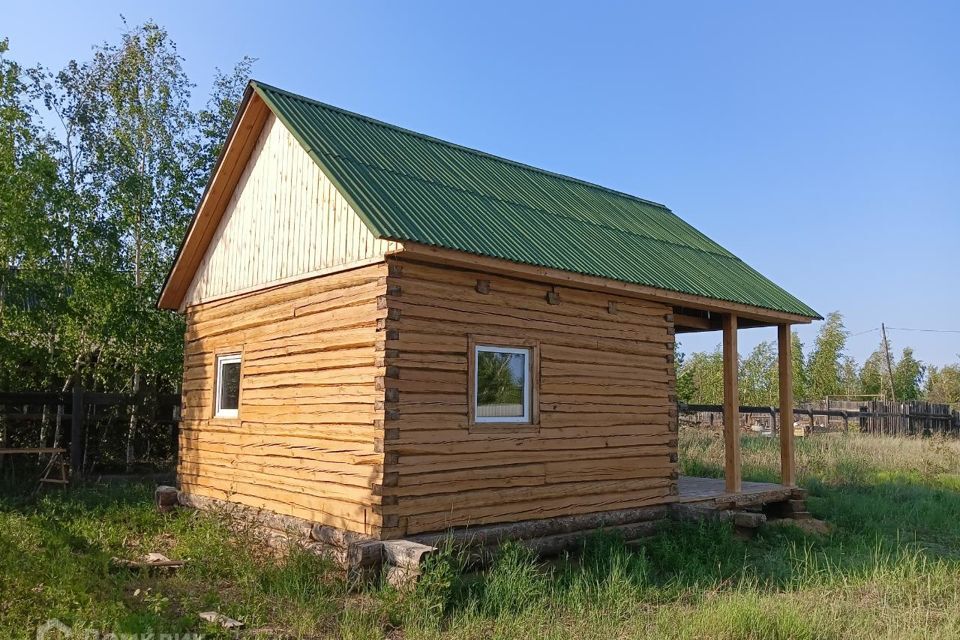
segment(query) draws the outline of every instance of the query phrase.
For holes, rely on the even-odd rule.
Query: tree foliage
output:
[[[926,367],[914,357],[912,348],[907,347],[902,350],[901,355],[894,368],[893,375],[894,385],[896,393],[895,398],[899,401],[907,402],[918,400],[922,397],[922,387],[924,374]]]
[[[228,74],[218,72],[208,100],[201,109],[191,107],[193,85],[183,68],[183,61],[167,31],[153,22],[125,27],[118,41],[95,46],[88,60],[71,60],[61,69],[25,68],[10,58],[6,39],[0,43],[0,260],[0,390],[67,390],[79,382],[91,389],[126,393],[148,388],[176,391],[182,365],[183,320],[176,314],[157,310],[154,304],[235,112],[252,60],[245,58]]]
[[[860,398],[872,396],[903,401],[925,400],[933,402],[960,404],[960,364],[939,368],[929,367],[915,357],[912,349],[906,346],[897,358],[891,353],[892,386],[883,343],[860,365],[845,352],[847,335],[841,313],[835,312],[830,314],[819,330],[810,357],[804,357],[804,346],[796,332],[792,333],[792,361],[795,403],[824,401],[827,397]],[[722,353],[718,347],[714,352],[677,353],[677,399],[683,403],[721,404],[723,399],[722,368]],[[778,354],[775,342],[766,341],[758,344],[745,358],[741,357],[739,368],[740,403],[744,405],[765,406],[779,404]]]
[[[683,395],[678,391],[678,399],[682,402],[698,404],[717,404],[723,401],[723,355],[719,347],[712,352],[697,352],[685,357],[678,372],[678,385],[683,381]]]
[[[523,356],[510,353],[479,352],[477,363],[477,406],[492,405],[519,404],[523,402],[524,374],[522,367],[525,361]]]
[[[778,357],[776,344],[771,341],[765,341],[758,344],[745,359],[741,361],[739,373],[739,388],[741,404],[756,406],[770,406],[778,403],[779,390]]]
[[[791,332],[792,347],[791,351],[792,361],[792,374],[794,390],[794,398],[796,402],[803,402],[809,400],[809,385],[808,374],[804,352],[804,346],[799,337],[798,332]]]
[[[842,375],[842,360],[848,334],[843,323],[842,315],[836,311],[829,314],[819,332],[810,355],[807,367],[809,383],[809,397],[820,399],[830,396],[842,395],[844,391]]]
[[[924,391],[925,398],[932,402],[952,404],[960,408],[960,363],[941,367],[928,367]]]

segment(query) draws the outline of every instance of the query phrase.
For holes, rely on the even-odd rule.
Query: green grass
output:
[[[810,511],[834,526],[828,535],[808,534],[794,527],[767,527],[752,541],[739,540],[726,526],[675,524],[642,545],[632,546],[602,532],[585,541],[582,554],[548,563],[539,562],[518,546],[504,546],[495,564],[483,574],[465,574],[462,559],[449,549],[432,559],[425,575],[414,589],[400,592],[385,585],[354,585],[322,559],[300,550],[281,555],[266,552],[254,533],[213,514],[182,511],[166,516],[154,511],[149,486],[102,486],[32,499],[0,498],[0,637],[33,638],[37,624],[51,617],[79,627],[119,633],[180,633],[197,630],[209,638],[231,636],[198,620],[197,613],[211,608],[243,621],[263,637],[422,638],[960,638],[960,443],[937,440],[897,440],[838,435],[809,438],[798,443],[797,458],[801,484],[810,490]],[[723,444],[715,434],[691,430],[680,433],[680,457],[684,473],[719,476],[722,472]],[[776,481],[779,458],[775,440],[749,437],[743,441],[743,466],[746,479]],[[110,556],[135,557],[151,550],[190,560],[185,568],[171,575],[111,569]]]

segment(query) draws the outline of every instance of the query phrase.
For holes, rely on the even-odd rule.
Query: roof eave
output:
[[[398,255],[429,262],[492,272],[510,276],[594,290],[598,290],[707,311],[726,314],[732,313],[760,324],[754,326],[773,326],[783,324],[808,324],[816,320],[823,320],[820,316],[809,316],[785,312],[758,306],[712,298],[618,280],[518,262],[400,239],[403,243],[403,248]]]

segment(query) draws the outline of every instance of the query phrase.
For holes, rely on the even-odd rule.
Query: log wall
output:
[[[191,307],[187,311],[179,466],[180,488],[188,494],[230,501],[378,537],[381,524],[379,487],[383,472],[383,358],[387,264],[381,263]],[[214,418],[214,371],[216,354],[242,351],[240,405],[237,419]]]
[[[671,308],[662,304],[410,261],[398,254],[389,258],[385,356],[385,403],[384,536],[394,537],[463,526],[624,509],[668,502],[676,491],[676,407]],[[540,344],[539,424],[503,426],[470,425],[468,407],[468,341],[472,335],[534,340]]]

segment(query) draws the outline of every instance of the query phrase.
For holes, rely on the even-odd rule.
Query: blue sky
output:
[[[413,129],[658,201],[824,314],[840,309],[852,334],[848,351],[861,362],[879,343],[879,325],[960,331],[960,37],[960,2],[819,2],[529,3],[369,2],[194,2],[8,3],[0,31],[10,39],[12,57],[57,68],[72,58],[86,58],[93,43],[119,38],[122,14],[133,24],[151,17],[169,29],[195,82],[198,103],[208,88],[215,65],[228,69],[244,54],[259,58],[253,74],[266,82]],[[911,344],[920,358],[937,365],[960,360],[960,333],[890,332],[895,349]],[[776,334],[765,328],[741,332],[741,351]],[[685,350],[713,349],[719,335],[682,338]],[[800,329],[804,342],[811,345],[817,326]]]

